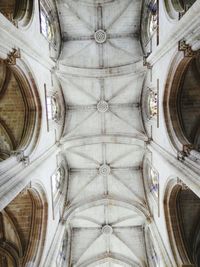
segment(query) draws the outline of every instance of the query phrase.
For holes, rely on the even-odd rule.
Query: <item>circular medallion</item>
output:
[[[102,113],[103,113],[107,111],[108,111],[108,109],[109,107],[107,102],[103,100],[99,101],[97,105],[97,110]]]
[[[100,44],[101,44],[105,42],[107,38],[106,33],[104,30],[97,30],[94,34],[95,41]]]
[[[113,233],[113,229],[110,225],[106,225],[102,227],[102,233],[105,235],[111,235]]]
[[[103,176],[108,176],[110,174],[111,170],[109,166],[105,164],[104,164],[100,166],[99,170],[99,174]]]

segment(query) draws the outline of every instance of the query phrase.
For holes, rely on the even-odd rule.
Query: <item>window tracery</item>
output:
[[[47,99],[47,115],[49,120],[58,121],[60,116],[59,115],[59,106],[57,100],[55,96],[48,96]]]
[[[148,104],[149,116],[150,120],[151,118],[157,116],[158,108],[157,109],[158,101],[157,93],[151,90],[148,97]]]
[[[149,35],[152,36],[156,30],[158,26],[158,21],[157,6],[157,1],[152,1],[148,4],[149,18]]]
[[[41,32],[46,39],[50,42],[53,40],[53,29],[51,24],[50,19],[47,13],[43,7],[41,5],[40,14],[40,20]]]
[[[154,197],[158,198],[159,194],[159,176],[157,171],[151,166],[149,166],[149,178],[148,176],[149,180],[150,192],[152,193]]]
[[[62,187],[64,179],[65,173],[64,169],[61,165],[52,176],[52,190],[53,198],[54,202],[57,202],[62,192]]]

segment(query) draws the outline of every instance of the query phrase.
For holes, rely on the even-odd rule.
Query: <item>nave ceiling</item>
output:
[[[200,30],[198,16],[200,9],[200,0],[37,0],[1,0],[0,6],[0,130],[0,267],[28,267],[149,267],[200,266],[200,229],[198,220],[200,211],[199,180],[200,171],[199,136],[200,130],[199,123],[199,74],[200,70],[199,43]]]
[[[66,113],[65,126],[61,143],[63,153],[67,160],[69,172],[68,179],[67,204],[64,214],[64,220],[68,228],[69,247],[67,256],[69,266],[107,266],[111,267],[120,266],[149,266],[146,245],[146,228],[150,215],[145,193],[142,174],[142,164],[148,139],[144,131],[141,115],[141,105],[140,100],[145,74],[145,69],[142,64],[143,56],[139,39],[140,27],[140,15],[143,1],[127,0],[105,1],[65,1],[59,0],[57,3],[63,39],[62,51],[58,62],[57,73],[61,84],[66,105]]]

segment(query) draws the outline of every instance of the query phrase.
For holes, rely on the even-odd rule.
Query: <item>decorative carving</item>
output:
[[[158,96],[157,92],[154,91],[150,89],[149,91],[148,100],[148,115],[149,119],[150,119],[157,116],[158,114]]]
[[[108,103],[106,101],[102,100],[100,101],[99,101],[97,105],[97,109],[99,112],[104,113],[107,111],[108,111],[109,107]]]
[[[178,151],[177,154],[177,159],[182,162],[185,160],[185,153],[181,152],[183,151]]]
[[[143,57],[143,66],[146,66],[148,69],[152,69],[152,67],[148,61],[147,63],[147,59],[149,55],[151,53],[147,53],[149,54]]]
[[[152,137],[148,137],[148,140],[145,141],[146,145],[150,145],[153,140],[153,138]]]
[[[179,184],[181,186],[182,190],[188,190],[189,188],[181,179],[177,178],[177,184]]]
[[[197,52],[192,50],[190,45],[186,44],[185,40],[181,40],[180,42],[179,40],[179,51],[183,51],[184,52],[184,56],[187,57],[194,57],[192,56],[196,55]]]
[[[189,156],[191,151],[193,148],[194,147],[190,144],[186,144],[184,145],[183,146],[183,150],[178,152],[177,155],[177,159],[182,162],[185,160],[186,159],[184,158]]]
[[[94,33],[94,35],[95,41],[99,44],[101,44],[105,42],[106,42],[107,36],[105,31],[100,29],[98,30]]]
[[[102,227],[102,234],[107,235],[111,235],[113,233],[113,229],[110,225],[106,225]]]
[[[187,144],[183,145],[183,152],[185,155],[186,156],[190,155],[191,150],[193,149],[193,145],[191,144]]]
[[[16,60],[17,58],[21,58],[21,54],[20,49],[13,48],[11,52],[8,53],[7,58],[6,60],[5,60],[8,65],[16,65]]]
[[[109,166],[105,164],[104,164],[100,166],[99,170],[99,174],[103,176],[108,176],[109,175],[111,171],[110,166]]]
[[[22,162],[24,166],[28,166],[30,162],[30,161],[29,157],[24,155],[24,151],[13,151],[12,154],[14,154],[16,157],[18,162]]]

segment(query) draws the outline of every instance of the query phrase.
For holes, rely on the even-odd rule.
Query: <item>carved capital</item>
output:
[[[21,54],[20,49],[13,48],[11,52],[8,53],[7,58],[6,60],[5,60],[8,65],[16,65],[16,60],[17,58],[21,58]]]

